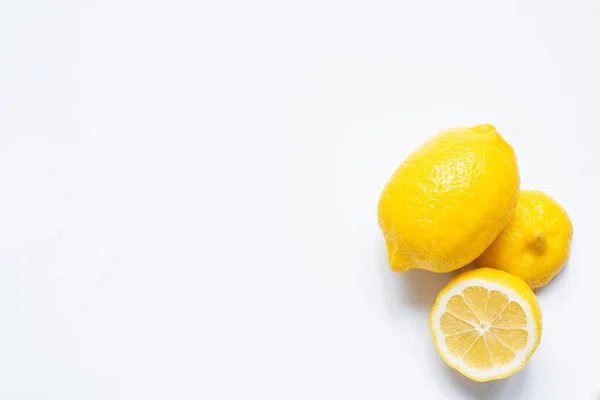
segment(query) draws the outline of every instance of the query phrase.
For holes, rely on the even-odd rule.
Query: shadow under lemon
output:
[[[467,270],[475,268],[475,264],[471,263],[455,271],[447,273],[437,273],[420,269],[414,269],[404,272],[395,272],[389,267],[387,251],[385,246],[378,246],[378,262],[382,276],[383,285],[386,301],[390,307],[398,308],[401,304],[407,303],[429,313],[439,293],[448,283],[452,278],[458,274]]]
[[[453,387],[458,389],[462,394],[461,398],[465,399],[482,400],[502,400],[507,399],[516,400],[520,398],[519,395],[523,390],[523,386],[526,381],[528,368],[527,364],[524,368],[508,378],[484,382],[476,382],[464,376],[459,372],[446,365],[434,348],[432,358],[436,359],[440,369],[443,370],[447,380],[453,383]]]
[[[408,271],[400,273],[401,277],[401,285],[400,290],[403,290],[406,294],[405,298],[414,306],[425,309],[429,312],[431,309],[437,297],[440,292],[456,274],[456,272],[444,273],[437,273],[420,269],[413,269]]]
[[[569,273],[569,266],[570,260],[567,260],[563,266],[561,270],[549,283],[544,286],[540,288],[534,289],[534,293],[539,297],[542,293],[542,297],[547,295],[545,293],[556,291],[560,291],[564,286],[564,282],[561,282],[566,278]]]
[[[415,269],[404,272],[398,272],[392,271],[389,265],[387,251],[385,246],[377,246],[377,258],[382,281],[384,300],[390,314],[397,315],[401,312],[402,308],[408,306],[417,308],[426,315],[428,320],[430,311],[439,293],[453,277],[465,271],[477,268],[476,263],[471,263],[457,270],[447,273],[437,273],[425,270]],[[476,400],[483,399],[495,400],[506,399],[517,399],[527,375],[528,366],[532,360],[520,371],[505,379],[485,382],[476,382],[466,377],[446,364],[437,352],[431,339],[430,344],[431,357],[439,366],[448,381],[454,382],[453,387],[458,387],[463,393],[463,398]]]

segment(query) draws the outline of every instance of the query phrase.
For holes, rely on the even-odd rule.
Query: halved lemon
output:
[[[475,381],[485,381],[505,378],[523,368],[537,347],[541,337],[541,312],[534,293],[522,279],[503,271],[486,268],[481,268],[462,273],[451,280],[447,286],[440,292],[430,314],[430,328],[437,350],[448,365]]]

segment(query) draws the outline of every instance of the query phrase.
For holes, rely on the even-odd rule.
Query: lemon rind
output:
[[[440,293],[430,315],[430,327],[436,348],[441,356],[447,364],[472,380],[482,382],[505,378],[513,374],[523,368],[539,344],[541,328],[536,320],[532,306],[524,298],[511,288],[483,278],[471,278],[459,282]],[[445,336],[441,330],[440,324],[441,316],[446,310],[446,304],[451,297],[458,294],[462,294],[463,290],[470,286],[482,286],[489,290],[497,290],[508,296],[509,300],[517,302],[525,312],[527,319],[527,324],[525,328],[528,332],[528,340],[523,350],[517,352],[513,361],[502,366],[495,366],[489,369],[483,370],[474,369],[465,364],[463,359],[452,355],[445,343]]]

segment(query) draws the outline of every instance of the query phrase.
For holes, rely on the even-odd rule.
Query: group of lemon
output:
[[[513,149],[491,125],[484,124],[472,127],[451,129],[441,132],[412,153],[395,172],[383,190],[378,207],[378,220],[385,239],[391,269],[402,272],[416,267],[440,273],[453,271],[473,262],[478,268],[461,273],[452,279],[439,294],[430,314],[429,325],[436,349],[447,364],[473,380],[484,381],[506,378],[522,368],[536,349],[541,337],[541,312],[533,290],[544,286],[560,272],[569,257],[573,225],[561,206],[549,196],[539,191],[521,190],[517,162]]]

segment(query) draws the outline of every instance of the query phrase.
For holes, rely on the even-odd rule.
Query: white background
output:
[[[600,1],[562,1],[222,0],[156,1],[0,0],[0,399],[43,399],[600,399],[600,352],[598,239],[599,213]],[[542,343],[525,369],[507,380],[484,384],[471,382],[445,365],[434,349],[426,321],[435,296],[451,276],[418,271],[400,274],[390,272],[376,218],[377,199],[386,180],[409,152],[439,130],[481,123],[493,123],[517,152],[523,188],[541,189],[559,201],[571,216],[575,230],[570,264],[539,296],[544,318]]]

